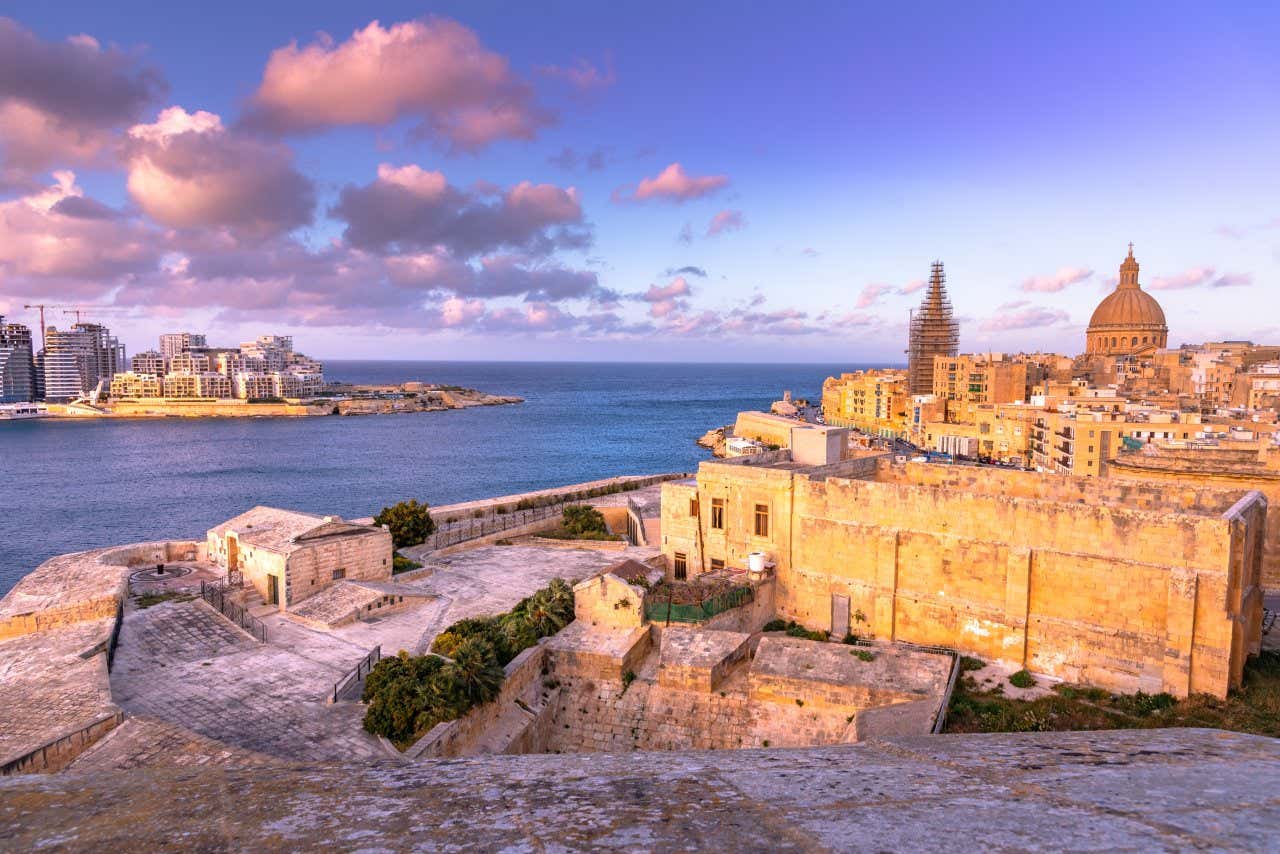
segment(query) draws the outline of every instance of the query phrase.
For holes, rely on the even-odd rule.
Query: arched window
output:
[[[1135,346],[1138,344],[1138,340],[1137,336],[1133,336],[1131,340],[1131,346]]]
[[[1117,346],[1117,338],[1112,336],[1111,341],[1111,346],[1113,347]]]
[[[1149,337],[1147,336],[1143,336],[1143,344],[1145,344],[1149,343]]]

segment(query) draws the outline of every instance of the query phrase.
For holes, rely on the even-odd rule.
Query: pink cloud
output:
[[[162,96],[168,87],[157,70],[142,65],[136,56],[114,48],[103,49],[96,39],[86,35],[74,35],[62,42],[45,42],[12,19],[0,17],[0,164],[9,179],[23,181],[52,166],[106,166],[119,129],[138,118],[147,107]]]
[[[917,279],[909,282],[898,290],[900,295],[909,295],[917,292],[924,288],[926,281],[922,279]]]
[[[563,80],[576,90],[583,93],[601,90],[611,86],[617,81],[611,55],[606,54],[602,68],[583,58],[578,58],[573,65],[567,67],[553,66],[542,66],[537,69],[539,73],[547,77]]]
[[[885,284],[867,284],[862,290],[856,302],[856,308],[861,309],[868,308],[875,304],[884,296],[895,291],[893,286]]]
[[[741,211],[735,210],[722,210],[713,216],[707,228],[705,236],[709,238],[725,232],[737,231],[746,227],[746,221]]]
[[[504,248],[545,256],[559,249],[583,249],[591,244],[591,234],[585,223],[578,190],[524,181],[506,189],[484,185],[466,191],[450,185],[442,173],[424,170],[413,164],[400,167],[382,164],[372,184],[344,186],[330,214],[347,225],[343,236],[354,246],[380,252],[436,251],[442,247],[460,260]]]
[[[160,233],[141,222],[84,196],[72,172],[55,172],[56,184],[29,195],[0,203],[0,293],[98,299],[124,279],[156,269],[163,252]]]
[[[1026,278],[1020,285],[1020,289],[1025,292],[1054,293],[1062,291],[1068,287],[1085,281],[1093,275],[1093,271],[1087,268],[1075,267],[1061,267],[1052,275]]]
[[[672,162],[656,176],[642,179],[633,191],[620,190],[614,194],[615,201],[633,200],[640,201],[657,199],[679,203],[708,196],[728,185],[730,179],[724,175],[690,176],[679,162]]]
[[[1148,286],[1153,290],[1177,290],[1201,287],[1218,288],[1252,285],[1253,275],[1245,273],[1226,273],[1219,275],[1213,267],[1197,267],[1175,274],[1154,278]]]
[[[421,119],[414,135],[439,139],[458,150],[476,151],[502,138],[531,139],[552,117],[534,103],[532,87],[513,73],[506,58],[482,45],[473,31],[450,19],[431,17],[384,26],[375,20],[340,44],[323,32],[313,43],[301,47],[295,42],[271,52],[260,85],[250,100],[246,124],[280,132],[311,131],[340,126],[361,125],[384,126],[404,117]]]
[[[665,286],[651,285],[639,298],[644,301],[650,303],[649,313],[652,318],[663,318],[687,309],[686,299],[693,293],[685,277],[678,276]]]
[[[979,327],[983,332],[1004,332],[1018,330],[1049,327],[1069,321],[1069,316],[1065,311],[1032,305],[1024,300],[1004,304],[998,307],[995,314],[982,322]]]
[[[287,232],[311,221],[315,198],[313,184],[294,168],[292,154],[285,146],[225,129],[218,115],[200,110],[191,114],[176,105],[163,110],[153,124],[137,124],[129,130],[127,150],[127,189],[143,210],[161,224],[179,228],[224,227],[244,236],[257,238]]]

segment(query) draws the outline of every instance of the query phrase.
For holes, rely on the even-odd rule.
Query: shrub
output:
[[[398,554],[393,554],[393,574],[411,571],[422,567],[422,564]]]
[[[761,631],[768,632],[783,631],[787,629],[788,625],[787,621],[780,619],[774,619],[765,624]]]
[[[962,656],[960,660],[960,668],[962,673],[979,670],[986,666],[986,662],[978,658],[967,656]]]
[[[1011,675],[1008,679],[1009,683],[1016,687],[1025,689],[1036,686],[1036,680],[1027,670],[1023,669]]]
[[[419,504],[414,498],[385,508],[374,519],[375,524],[388,526],[392,537],[394,549],[398,549],[423,543],[436,530],[435,521],[430,517],[429,506],[425,503]]]
[[[842,643],[849,645],[855,645],[859,642],[859,637],[853,633],[847,633],[843,639],[842,638]]]
[[[856,650],[852,652],[858,659],[864,662],[870,662],[875,660],[875,654],[867,650]]]
[[[573,590],[564,580],[557,579],[517,604],[511,611],[494,617],[468,618],[456,622],[435,638],[430,649],[436,654],[412,657],[405,653],[380,661],[367,678],[363,698],[368,707],[364,719],[365,730],[387,737],[403,749],[438,723],[459,718],[475,706],[491,701],[499,693],[504,676],[503,668],[522,651],[536,644],[540,637],[552,634],[573,620]]]
[[[565,532],[574,536],[597,534],[609,535],[609,531],[603,515],[597,510],[588,505],[574,504],[562,508],[562,527]]]

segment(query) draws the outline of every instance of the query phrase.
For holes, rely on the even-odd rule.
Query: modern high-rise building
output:
[[[188,332],[162,334],[159,339],[160,353],[166,358],[171,358],[193,348],[202,348],[207,347],[207,340],[204,334]]]
[[[927,395],[934,393],[934,363],[937,356],[957,356],[959,347],[959,325],[947,294],[942,261],[934,261],[931,276],[920,307],[911,317],[909,334],[908,363],[908,390],[911,395]]]
[[[44,399],[51,401],[65,401],[72,400],[91,391],[96,383],[92,336],[85,330],[59,330],[55,327],[49,327],[45,334],[45,348],[40,355],[43,392]]]
[[[6,324],[0,315],[0,403],[28,402],[36,399],[35,367],[31,331],[24,325],[13,323]]]
[[[125,347],[103,325],[90,323],[76,323],[70,330],[62,331],[50,326],[45,332],[45,350],[39,355],[44,399],[51,401],[66,401],[92,392],[100,381],[110,382],[115,373],[126,368]]]

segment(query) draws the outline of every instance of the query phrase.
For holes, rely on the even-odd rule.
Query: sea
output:
[[[0,423],[0,595],[48,557],[68,552],[155,539],[203,538],[205,530],[259,503],[356,519],[374,514],[384,506],[410,497],[438,505],[626,474],[692,471],[708,454],[694,442],[709,429],[731,423],[739,410],[766,408],[786,390],[818,402],[825,377],[872,366],[853,364],[528,363],[395,361],[325,361],[329,380],[376,384],[421,380],[525,398],[524,404],[427,413],[349,417],[184,419],[45,419]]]

